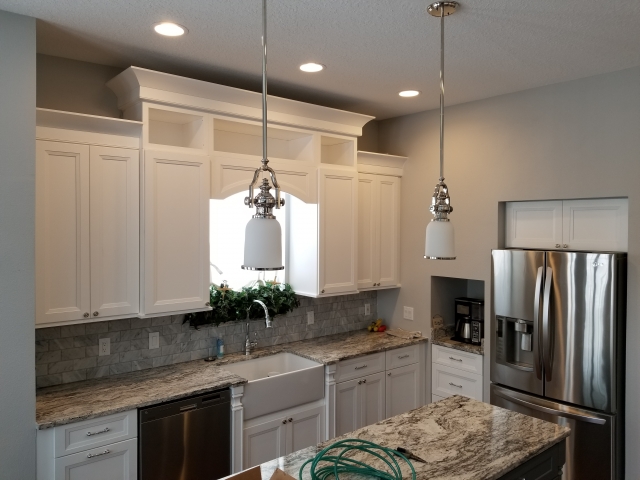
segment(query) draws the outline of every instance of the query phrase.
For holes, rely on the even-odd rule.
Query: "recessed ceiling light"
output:
[[[414,97],[419,95],[420,93],[420,91],[414,90],[407,90],[399,92],[399,96],[404,97]]]
[[[324,65],[316,63],[310,62],[312,63],[308,63],[301,65],[299,67],[303,72],[312,73],[318,72],[323,70],[325,68]]]
[[[154,29],[159,35],[174,37],[183,35],[187,32],[186,28],[177,24],[169,22],[164,22],[154,25]]]

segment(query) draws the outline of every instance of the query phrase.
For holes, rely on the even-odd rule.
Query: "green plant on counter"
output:
[[[240,291],[232,290],[226,284],[218,285],[212,284],[210,288],[210,299],[211,311],[193,313],[185,315],[184,323],[188,323],[197,329],[200,325],[217,325],[221,323],[254,319],[264,318],[264,311],[261,305],[253,302],[260,299],[267,306],[269,314],[272,318],[278,315],[283,315],[293,310],[300,305],[298,298],[290,285],[266,280],[263,284],[251,287],[243,287]]]

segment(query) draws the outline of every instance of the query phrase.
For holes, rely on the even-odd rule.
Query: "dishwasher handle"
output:
[[[227,403],[230,404],[230,390],[225,390],[212,392],[194,397],[177,400],[149,407],[139,409],[139,423],[144,423],[184,413],[191,411],[223,404]]]

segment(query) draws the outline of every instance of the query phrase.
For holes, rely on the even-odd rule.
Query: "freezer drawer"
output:
[[[617,415],[609,415],[578,408],[529,395],[492,384],[490,392],[490,404],[557,424],[571,427],[571,434],[567,441],[566,459],[563,480],[622,480],[622,439],[618,436]]]

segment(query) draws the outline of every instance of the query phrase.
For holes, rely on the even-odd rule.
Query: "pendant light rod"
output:
[[[263,132],[263,156],[262,163],[264,168],[268,165],[267,146],[267,66],[267,0],[262,0],[262,25],[263,29],[262,42],[263,47],[262,70],[262,110]]]
[[[444,180],[443,164],[444,166],[444,80],[444,25],[445,9],[440,7],[440,17],[441,39],[441,47],[440,52],[441,56],[440,67],[440,180]]]

